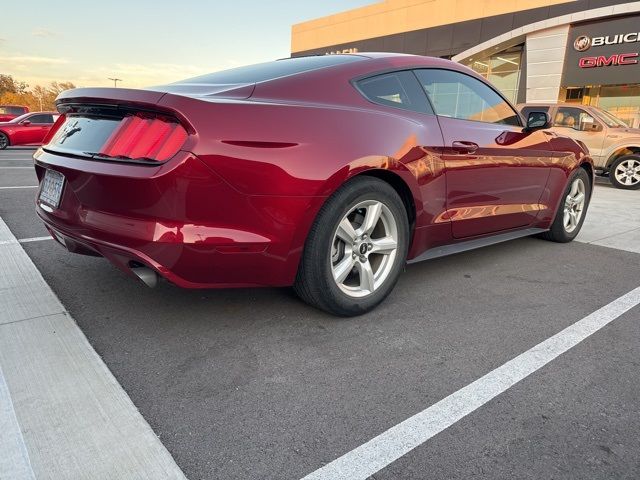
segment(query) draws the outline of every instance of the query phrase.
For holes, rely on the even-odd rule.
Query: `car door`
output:
[[[559,106],[556,110],[552,122],[553,130],[560,134],[583,142],[587,147],[592,156],[597,157],[601,157],[605,138],[604,126],[587,111],[585,109],[577,107]]]
[[[539,202],[549,175],[551,157],[550,146],[543,131],[525,132],[519,115],[511,105],[489,85],[474,77],[458,71],[442,69],[420,69],[415,71],[432,104],[440,124],[444,140],[443,158],[445,167],[447,214],[452,226],[452,233],[455,238],[464,238],[528,226],[534,221],[539,211],[544,208]]]
[[[39,130],[40,130],[41,126],[34,123],[34,119],[39,115],[29,115],[18,123],[15,128],[15,132],[12,138],[12,143],[16,145],[24,145],[34,143],[34,138],[37,139]]]
[[[37,114],[30,117],[31,123],[28,130],[29,134],[29,141],[24,143],[37,144],[41,144],[44,138],[53,124],[53,114]]]
[[[422,204],[416,205],[415,233],[411,253],[418,253],[435,246],[450,242],[451,236],[450,223],[446,217],[446,184],[441,156],[443,140],[437,118],[425,93],[412,70],[399,70],[369,76],[358,80],[355,85],[365,98],[378,105],[388,114],[399,115],[410,120],[403,129],[403,143],[399,146],[393,141],[397,136],[389,135],[391,141],[389,145],[394,161],[400,162],[415,177],[420,193]]]

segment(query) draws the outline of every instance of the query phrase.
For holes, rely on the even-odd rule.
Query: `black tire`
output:
[[[10,143],[8,138],[7,135],[1,132],[0,133],[0,150],[4,150]]]
[[[373,309],[387,297],[394,287],[405,265],[409,241],[409,226],[406,209],[398,193],[387,183],[377,178],[366,176],[359,176],[347,182],[327,200],[319,212],[307,238],[294,285],[294,290],[302,300],[315,307],[338,316],[353,316],[363,314]],[[339,223],[356,205],[368,201],[380,202],[387,207],[396,224],[398,238],[395,257],[389,268],[386,278],[373,292],[357,298],[347,294],[339,288],[333,277],[331,253],[335,233]]]
[[[624,162],[630,162],[636,166],[640,166],[640,155],[626,155],[617,159],[610,165],[609,172],[609,176],[611,184],[615,187],[621,189],[629,190],[633,190],[640,189],[640,180],[629,180],[633,183],[629,184],[626,184],[621,181],[616,173],[619,166]]]
[[[580,231],[587,213],[592,191],[592,186],[588,173],[582,168],[578,168],[571,176],[563,193],[556,215],[549,231],[542,233],[540,237],[547,240],[560,243],[566,243],[571,241],[577,236]],[[577,225],[572,231],[567,231],[564,220],[565,208],[565,201],[571,190],[573,183],[578,179],[582,180],[585,190],[585,198],[581,216]]]

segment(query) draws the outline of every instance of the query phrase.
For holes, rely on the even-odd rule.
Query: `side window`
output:
[[[468,75],[450,70],[430,69],[416,70],[416,75],[429,96],[436,114],[459,119],[509,125],[521,126],[520,117],[515,111],[503,98],[487,85],[479,80]]]
[[[360,80],[356,83],[358,88],[365,97],[371,101],[378,104],[425,113],[433,113],[426,97],[415,77],[411,71],[399,71],[370,77]]]
[[[32,124],[43,124],[52,123],[52,115],[48,114],[43,114],[39,115],[35,115],[31,116],[28,120],[30,120]]]
[[[569,107],[559,107],[553,121],[553,127],[562,127],[571,128],[577,130],[581,130],[581,125],[588,123],[594,123],[595,119],[585,111],[579,108]]]

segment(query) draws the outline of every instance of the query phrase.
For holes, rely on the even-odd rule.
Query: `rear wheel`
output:
[[[2,150],[6,148],[9,144],[9,140],[6,134],[0,132],[0,150]]]
[[[627,155],[617,159],[610,165],[609,173],[610,181],[616,188],[633,190],[640,188],[640,156],[636,155]]]
[[[590,199],[591,193],[591,184],[587,172],[583,169],[579,168],[571,176],[563,196],[563,200],[556,214],[556,216],[550,230],[541,235],[542,238],[555,242],[564,243],[572,241],[578,234],[583,224]]]
[[[409,229],[406,211],[403,203],[396,191],[387,183],[379,179],[370,177],[357,177],[346,184],[330,197],[322,208],[309,234],[294,287],[298,295],[309,304],[336,315],[351,316],[364,313],[374,308],[391,292],[405,264],[408,247]]]

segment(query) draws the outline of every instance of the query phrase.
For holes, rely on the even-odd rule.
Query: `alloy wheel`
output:
[[[398,249],[398,227],[395,219],[390,210],[384,203],[374,200],[368,200],[359,203],[349,210],[340,222],[334,233],[330,253],[331,268],[334,281],[343,293],[351,297],[361,297],[371,294],[382,285],[393,269]]]
[[[634,186],[640,184],[640,160],[632,158],[630,158],[619,163],[615,169],[614,174],[617,181],[621,184],[627,186]]]
[[[564,207],[564,215],[563,220],[565,231],[569,233],[573,232],[579,225],[584,209],[586,198],[586,190],[584,182],[581,178],[576,178],[572,183],[569,192],[566,197]]]
[[[6,136],[2,134],[0,134],[0,150],[3,149],[5,149],[8,145],[8,140]]]

